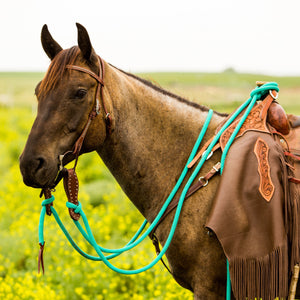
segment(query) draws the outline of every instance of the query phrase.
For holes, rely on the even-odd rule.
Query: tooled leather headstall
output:
[[[82,67],[74,65],[67,65],[65,68],[78,71],[89,74],[92,77],[98,82],[97,87],[95,99],[95,105],[92,111],[90,112],[88,120],[81,134],[75,143],[74,149],[63,154],[59,156],[60,164],[60,171],[55,182],[55,187],[63,177],[65,191],[69,202],[78,205],[78,194],[79,184],[77,176],[75,170],[80,152],[86,135],[89,127],[92,121],[96,118],[100,111],[100,99],[102,99],[102,103],[105,115],[106,129],[107,133],[110,134],[112,121],[110,113],[108,113],[104,100],[103,95],[103,88],[104,84],[103,80],[104,76],[104,64],[101,58],[97,56],[99,67],[99,73],[98,75],[93,72],[92,71]],[[75,160],[74,168],[68,169],[63,167],[64,163],[63,164],[64,158],[68,155],[73,155]],[[80,213],[75,213],[74,209],[69,208],[69,214],[73,220],[79,220],[80,216]],[[51,188],[43,188],[41,193],[41,197],[44,193],[45,198],[47,199],[51,198]],[[51,215],[50,207],[53,203],[46,205],[46,210],[48,215]]]

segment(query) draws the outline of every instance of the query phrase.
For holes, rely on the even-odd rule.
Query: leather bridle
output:
[[[66,68],[69,69],[79,71],[87,74],[94,78],[98,82],[97,87],[95,99],[95,105],[89,116],[88,120],[81,134],[77,140],[75,144],[74,149],[72,152],[76,158],[75,165],[77,164],[77,160],[86,134],[91,123],[97,116],[100,112],[100,100],[101,98],[105,116],[106,127],[106,131],[109,135],[111,132],[111,116],[106,107],[104,100],[103,94],[104,80],[103,82],[104,76],[104,72],[105,72],[103,60],[98,55],[97,57],[99,68],[99,76],[90,70],[79,66],[73,65],[67,65]]]
[[[78,205],[78,190],[79,184],[75,170],[80,152],[85,138],[88,130],[91,123],[97,116],[100,112],[100,100],[101,100],[105,116],[106,130],[106,134],[111,134],[112,119],[111,115],[108,111],[105,104],[103,95],[104,79],[105,70],[103,61],[100,56],[97,56],[97,59],[99,67],[99,73],[98,75],[90,70],[79,66],[73,65],[67,65],[66,67],[67,69],[79,71],[87,74],[94,78],[97,82],[97,86],[95,98],[95,104],[91,112],[90,112],[88,120],[81,134],[74,144],[73,150],[68,151],[63,154],[59,156],[60,163],[59,172],[54,184],[54,187],[59,183],[62,178],[64,179],[64,183],[65,191],[67,195],[69,202]],[[75,156],[75,160],[74,167],[70,169],[64,168],[64,164],[63,159],[70,154]],[[43,188],[41,193],[41,197],[44,193],[45,198],[51,198],[51,188]],[[78,220],[81,214],[75,213],[73,209],[69,209],[69,212],[72,219]],[[47,214],[50,215],[51,213],[50,207],[50,203],[47,208]]]

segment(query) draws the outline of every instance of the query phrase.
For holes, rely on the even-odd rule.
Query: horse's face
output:
[[[67,69],[65,65],[75,65],[83,67],[92,71],[98,74],[99,66],[86,31],[81,25],[77,24],[78,30],[78,37],[79,47],[74,47],[64,51],[52,38],[46,26],[43,27],[42,34],[42,43],[45,51],[52,61],[45,78],[38,84],[35,91],[38,99],[38,112],[30,133],[24,150],[20,158],[20,167],[23,178],[25,184],[34,187],[52,187],[58,172],[59,164],[59,156],[73,149],[74,145],[84,128],[88,120],[90,113],[95,105],[95,100],[97,84],[96,80],[87,74],[73,70]],[[103,143],[106,134],[105,127],[105,123],[101,114],[92,123],[89,129],[83,145],[82,152],[86,152],[95,150]],[[65,163],[74,159],[74,155],[70,155]],[[97,127],[97,130],[93,130],[93,127]]]

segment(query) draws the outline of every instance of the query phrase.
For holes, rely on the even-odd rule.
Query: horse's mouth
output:
[[[23,173],[21,169],[24,184],[30,187],[35,188],[42,188],[40,189],[47,188],[54,188],[55,184],[55,180],[57,176],[45,176],[47,177],[41,176],[34,176]]]
[[[43,156],[36,157],[29,155],[24,155],[24,151],[20,158],[20,169],[23,179],[24,184],[31,187],[36,188],[40,188],[53,187],[58,170],[57,162],[41,157]]]
[[[20,168],[23,179],[24,184],[31,187],[36,188],[54,188],[59,181],[60,171],[69,163],[74,160],[75,156],[72,151],[68,151],[63,155],[57,155],[56,159],[44,158],[41,156],[37,156],[35,157],[23,152],[19,159],[20,161]]]

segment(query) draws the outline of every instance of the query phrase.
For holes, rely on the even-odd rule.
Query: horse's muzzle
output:
[[[58,170],[57,162],[53,162],[50,160],[42,156],[35,156],[31,154],[27,154],[23,152],[19,159],[20,163],[20,168],[24,183],[28,186],[36,188],[42,188],[49,187],[53,186]]]

